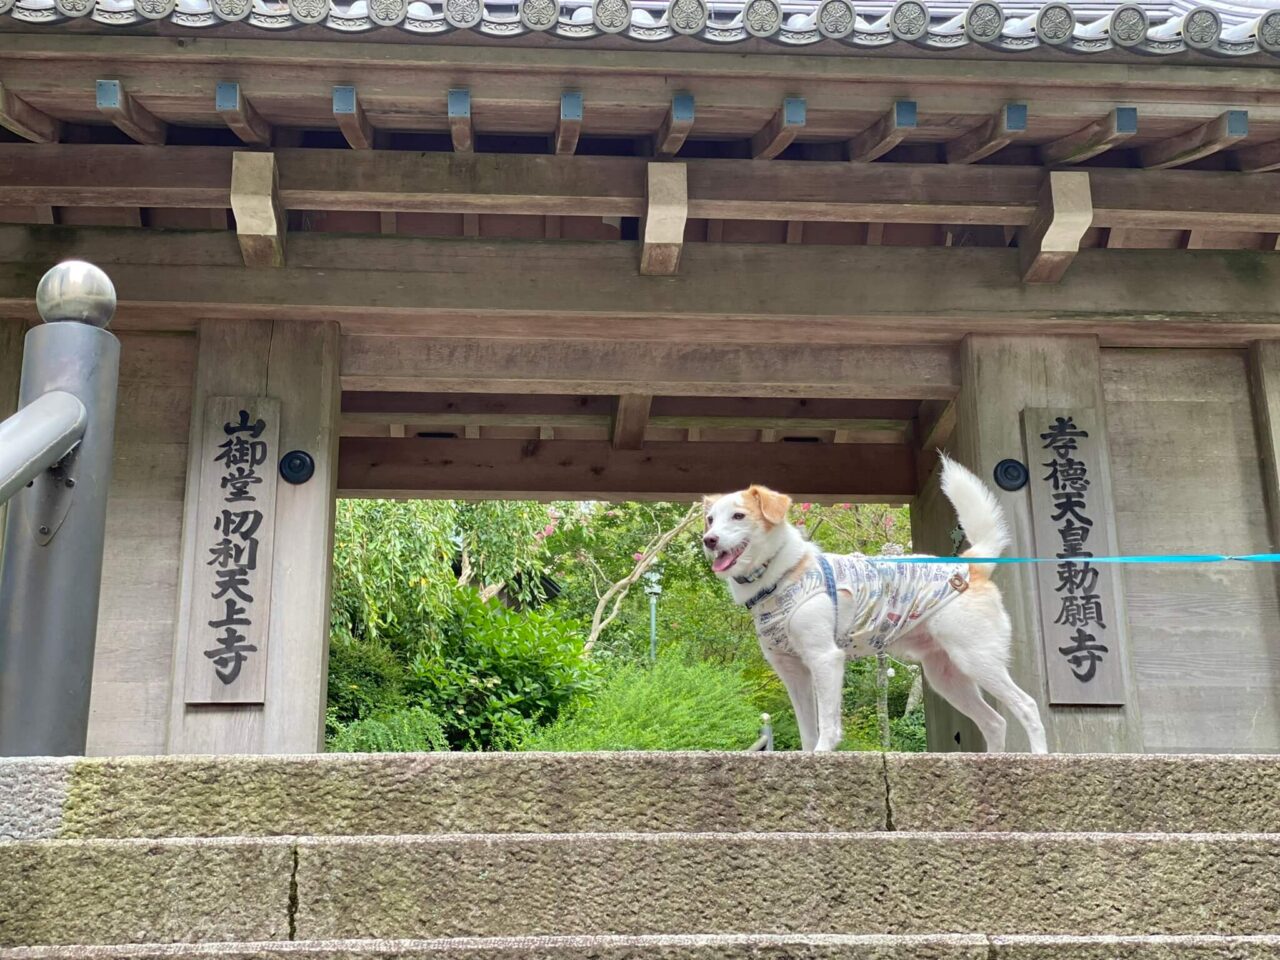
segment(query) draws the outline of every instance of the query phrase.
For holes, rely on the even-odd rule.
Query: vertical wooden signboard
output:
[[[258,397],[209,397],[206,402],[200,458],[201,474],[197,515],[197,569],[190,630],[186,640],[186,704],[262,704],[265,694],[277,473],[280,405],[277,399]]]
[[[1104,500],[1106,493],[1102,480],[1101,436],[1093,409],[1031,408],[1023,410],[1023,432],[1028,465],[1036,556],[1058,559],[1056,563],[1037,563],[1037,582],[1050,702],[1054,705],[1123,706],[1124,701],[1123,627],[1115,589],[1116,566],[1090,563],[1090,557],[1108,555],[1111,538],[1104,525],[1112,512]]]

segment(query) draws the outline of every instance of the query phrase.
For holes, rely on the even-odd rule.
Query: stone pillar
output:
[[[957,399],[957,419],[947,452],[990,484],[996,464],[1008,457],[1027,463],[1036,482],[1039,451],[1025,450],[1021,412],[1026,408],[1093,408],[1101,432],[1099,462],[1091,467],[1090,478],[1098,495],[1093,506],[1094,531],[1089,546],[1098,555],[1117,552],[1098,342],[1093,337],[969,336],[959,349],[961,393]],[[1123,707],[1050,707],[1036,577],[1032,566],[1000,566],[995,573],[1014,627],[1011,671],[1015,680],[1038,702],[1046,728],[1049,748],[1053,752],[1141,752],[1142,738],[1137,697],[1127,635],[1122,571],[1116,579],[1115,623],[1108,636],[1121,650],[1125,681]],[[957,521],[939,492],[936,470],[924,485],[913,510],[917,550],[952,553],[950,533]],[[930,693],[927,702],[930,750],[982,749],[982,739],[974,727]],[[1013,493],[997,490],[1014,533],[1010,554],[1034,557],[1038,549],[1033,537],[1030,486]],[[1009,714],[1008,749],[1025,750],[1029,747],[1021,727]]]
[[[340,396],[338,361],[339,335],[337,324],[294,321],[236,321],[201,321],[184,511],[182,571],[168,742],[169,753],[303,753],[321,750],[326,692],[329,612]],[[253,617],[265,640],[265,687],[258,703],[188,703],[190,663],[204,664],[188,650],[192,643],[206,644],[214,633],[203,630],[201,608],[209,588],[210,512],[201,513],[201,497],[210,498],[211,445],[222,438],[220,431],[208,437],[209,398],[261,398],[261,409],[278,411],[278,445],[263,468],[277,474],[274,499],[260,535],[265,550],[270,537],[269,586],[254,596]],[[292,450],[305,450],[315,461],[312,479],[296,485],[277,477],[280,456]]]

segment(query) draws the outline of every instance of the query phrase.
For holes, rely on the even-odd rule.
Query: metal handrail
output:
[[[40,396],[0,423],[0,505],[4,504],[39,475],[66,457],[84,436],[88,421],[86,406],[73,394],[54,390]]]
[[[762,731],[761,736],[744,752],[774,752],[774,747],[773,731],[770,714],[764,713],[761,715]]]

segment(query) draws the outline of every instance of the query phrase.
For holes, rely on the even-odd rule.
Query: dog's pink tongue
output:
[[[723,572],[733,565],[737,558],[735,554],[731,552],[718,557],[713,564],[713,570],[718,573]]]

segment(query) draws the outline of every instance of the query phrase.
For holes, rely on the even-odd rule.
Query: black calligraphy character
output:
[[[1079,681],[1087,683],[1095,677],[1098,663],[1103,659],[1101,654],[1109,652],[1107,646],[1096,641],[1095,637],[1087,633],[1082,629],[1077,629],[1075,636],[1071,638],[1068,646],[1059,647],[1059,652],[1065,656],[1072,669],[1073,674]]]
[[[256,510],[240,511],[222,510],[219,518],[215,519],[214,528],[226,537],[234,535],[239,536],[242,541],[250,542],[262,523],[263,517],[262,513]]]
[[[1069,491],[1084,494],[1090,486],[1090,482],[1087,478],[1088,468],[1083,462],[1070,458],[1066,458],[1041,464],[1050,471],[1043,479],[1051,483],[1055,491]]]
[[[1054,622],[1071,627],[1081,627],[1095,624],[1106,629],[1100,596],[1095,594],[1080,595],[1068,595],[1061,597],[1061,607],[1058,615]]]
[[[207,565],[225,568],[233,565],[248,571],[256,570],[257,551],[258,543],[257,539],[250,539],[246,542],[236,543],[225,537],[209,550],[212,558]]]
[[[1082,513],[1087,508],[1087,504],[1083,496],[1070,492],[1059,492],[1051,495],[1058,511],[1051,517],[1051,522],[1058,522],[1069,516],[1081,525],[1091,527],[1093,522]]]
[[[247,607],[238,606],[234,598],[228,597],[225,601],[225,615],[223,619],[208,621],[208,626],[217,629],[228,628],[234,626],[251,626],[251,621],[247,615]]]
[[[1077,525],[1073,520],[1068,519],[1067,523],[1057,529],[1064,549],[1056,556],[1060,559],[1064,559],[1076,557],[1093,557],[1092,552],[1084,549],[1084,545],[1091,532],[1090,527]]]
[[[244,567],[236,566],[216,571],[215,578],[216,591],[211,597],[216,600],[224,598],[228,593],[232,593],[246,603],[253,603],[254,597],[245,591],[250,585],[247,571]]]
[[[219,645],[212,649],[204,651],[204,655],[214,662],[216,676],[225,685],[229,685],[237,679],[249,652],[257,652],[257,647],[247,642],[247,637],[228,625],[225,636],[214,638]]]
[[[224,498],[224,502],[231,503],[257,500],[248,492],[250,484],[259,484],[263,483],[263,478],[255,474],[251,468],[240,466],[235,468],[235,472],[223,476],[221,480],[221,487],[225,490],[230,490],[230,495]]]
[[[260,419],[251,424],[249,420],[249,413],[245,410],[239,410],[239,424],[228,422],[224,424],[224,432],[229,435],[246,432],[255,440],[260,436],[265,429],[266,425],[264,420]]]
[[[1041,449],[1052,449],[1061,459],[1067,459],[1067,454],[1078,449],[1077,438],[1088,438],[1088,432],[1077,428],[1072,417],[1057,417],[1047,433],[1041,433],[1040,438],[1046,441]]]
[[[214,462],[223,462],[227,467],[238,466],[246,466],[252,469],[264,463],[267,455],[267,445],[265,441],[257,440],[247,440],[239,436],[233,436],[219,446],[220,453],[214,457]]]
[[[1078,564],[1068,561],[1057,566],[1058,582],[1055,592],[1061,592],[1065,590],[1071,594],[1091,594],[1095,588],[1101,571],[1087,563]]]

